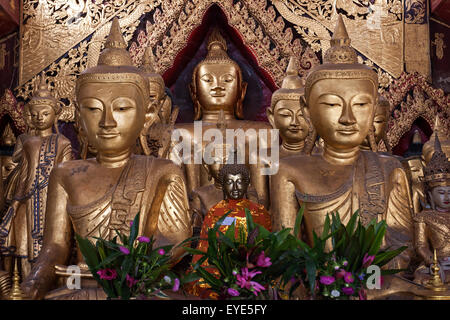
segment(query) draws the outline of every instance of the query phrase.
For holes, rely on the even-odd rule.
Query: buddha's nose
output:
[[[343,107],[342,113],[339,119],[339,123],[346,125],[352,125],[356,123],[356,118],[355,118],[351,107],[349,104],[345,103]]]
[[[111,108],[104,108],[103,111],[101,120],[99,124],[100,127],[105,128],[110,128],[118,126],[113,116]]]

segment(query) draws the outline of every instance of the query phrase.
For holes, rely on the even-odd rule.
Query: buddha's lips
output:
[[[106,139],[111,139],[116,137],[120,135],[120,133],[116,132],[113,132],[109,133],[101,133],[97,135],[98,137]]]
[[[220,90],[216,91],[217,90],[212,90],[211,92],[211,96],[214,97],[223,97],[225,96],[225,92]]]

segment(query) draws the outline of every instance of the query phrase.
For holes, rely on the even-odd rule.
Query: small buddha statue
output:
[[[436,250],[438,262],[440,266],[441,276],[444,283],[450,283],[450,162],[447,158],[441,147],[438,135],[435,132],[434,143],[435,143],[434,152],[431,159],[424,170],[424,183],[426,187],[426,192],[430,208],[425,208],[414,217],[415,229],[415,245],[417,253],[423,262],[415,272],[415,281],[424,284],[430,279],[430,267],[433,262],[433,251]]]
[[[76,250],[76,259],[71,261],[73,232],[94,242],[96,237],[111,239],[116,235],[115,230],[129,235],[131,223],[139,212],[140,216],[139,225],[140,235],[154,237],[156,246],[174,245],[191,236],[192,232],[185,181],[181,169],[169,160],[132,154],[137,140],[143,129],[147,113],[151,112],[148,83],[144,73],[133,65],[119,26],[119,21],[116,17],[112,23],[110,32],[96,66],[85,70],[77,79],[75,92],[77,104],[76,111],[89,143],[97,150],[96,158],[65,162],[54,169],[51,175],[47,208],[47,219],[42,251],[30,274],[22,285],[27,296],[33,299],[41,299],[47,296],[53,299],[95,299],[104,297],[103,291],[96,285],[82,285],[81,290],[71,290],[62,287],[51,292],[57,281],[67,275],[66,268],[68,264],[79,264],[82,273],[89,272],[80,251]],[[179,248],[172,250],[172,262],[176,263],[184,251]]]
[[[270,216],[263,205],[254,202],[248,199],[247,192],[250,181],[250,172],[245,164],[226,164],[220,169],[218,180],[221,184],[222,193],[223,199],[210,208],[203,220],[200,233],[200,240],[196,249],[207,252],[208,246],[208,241],[202,239],[207,239],[208,235],[208,229],[213,228],[219,219],[229,212],[228,216],[224,220],[219,230],[225,234],[230,225],[235,224],[236,228],[235,233],[236,238],[239,234],[239,228],[243,228],[246,235],[247,228],[245,208],[249,210],[252,216],[254,222],[271,231],[271,221]],[[196,283],[190,290],[192,294],[204,297],[215,298],[208,290],[208,285]],[[192,262],[193,265],[202,257],[199,255],[194,255]],[[211,269],[212,274],[218,271]],[[206,261],[203,265],[207,267]]]
[[[313,243],[313,232],[320,235],[328,213],[338,211],[344,224],[348,222],[352,214],[358,209],[361,222],[366,225],[372,220],[385,220],[387,224],[387,232],[383,245],[398,247],[406,244],[410,249],[392,261],[392,267],[405,267],[409,264],[413,251],[412,246],[413,228],[408,181],[405,173],[397,159],[370,151],[362,151],[359,147],[367,136],[372,125],[377,101],[378,80],[377,75],[372,69],[357,62],[356,52],[350,45],[350,41],[342,17],[338,16],[337,26],[331,40],[331,46],[324,56],[324,63],[312,69],[306,80],[305,90],[306,106],[304,110],[305,116],[309,117],[318,134],[324,141],[323,152],[320,154],[291,156],[280,160],[279,172],[271,178],[270,192],[272,223],[274,229],[279,230],[283,227],[293,228],[300,205],[304,206],[303,227],[305,231],[302,236],[309,244]],[[331,249],[331,241],[326,248]]]
[[[280,159],[292,155],[296,155],[304,151],[306,142],[310,142],[306,149],[311,149],[315,138],[314,129],[309,120],[305,118],[303,113],[304,93],[304,82],[298,75],[297,63],[295,58],[291,56],[286,72],[286,77],[284,78],[280,89],[276,90],[272,95],[270,108],[266,111],[269,122],[274,129],[279,129],[280,135],[282,142],[279,153]],[[306,153],[311,153],[311,150],[306,150]],[[310,137],[309,141],[306,140]]]
[[[61,110],[60,104],[51,94],[44,79],[41,78],[38,87],[28,105],[34,129],[34,135],[18,136],[22,144],[20,154],[22,158],[15,188],[15,193],[11,203],[0,225],[0,246],[4,254],[22,257],[22,275],[26,276],[30,270],[31,265],[35,262],[41,250],[46,220],[46,208],[50,173],[57,165],[72,158],[71,142],[61,134],[52,132],[57,130],[57,117]]]
[[[413,206],[413,211],[416,215],[423,209],[426,202],[423,180],[422,181],[423,176],[424,162],[421,156],[421,151],[422,147],[420,135],[418,130],[416,130],[413,135],[412,142],[409,149],[411,150],[410,155],[402,159],[401,162],[407,175],[411,188],[411,194]]]
[[[389,154],[391,153],[391,149],[387,139],[387,125],[389,120],[390,112],[390,103],[385,97],[378,93],[378,96],[373,123],[373,127],[370,129],[369,134],[364,140],[360,147],[363,150],[368,150],[377,151],[380,141],[384,141],[383,142]]]
[[[211,208],[222,200],[224,196],[222,186],[222,182],[220,179],[220,172],[230,156],[236,160],[236,153],[232,151],[230,145],[223,143],[214,143],[214,148],[212,154],[213,161],[209,164],[204,161],[202,165],[208,175],[208,179],[214,183],[212,184],[204,185],[192,191],[190,206],[194,219],[194,226],[200,228],[206,215]],[[248,184],[246,194],[248,199],[258,204],[258,197],[255,189],[250,185]],[[226,121],[223,116],[223,112],[221,112],[217,126],[221,131],[224,138],[227,125]],[[222,150],[222,152],[217,152],[218,148]]]
[[[258,135],[258,129],[270,129],[270,125],[264,122],[243,120],[243,103],[245,96],[247,87],[247,83],[243,81],[242,73],[238,64],[228,56],[226,42],[218,30],[215,28],[209,37],[207,47],[208,52],[206,58],[197,64],[193,72],[190,88],[191,95],[194,105],[195,121],[202,120],[202,132],[210,128],[215,128],[219,118],[220,110],[223,110],[227,121],[228,129],[241,129],[245,132],[250,129],[254,129]],[[207,174],[202,168],[201,164],[196,164],[192,160],[190,164],[186,164],[185,167],[189,192],[203,185],[212,183],[207,178]],[[183,123],[175,125],[177,129],[186,129],[190,135],[194,152],[199,145],[203,154],[207,141],[203,145],[198,141],[194,141],[194,123]],[[246,136],[246,149],[248,146],[249,138]],[[246,164],[250,163],[246,157]],[[193,153],[191,158],[195,159]]]
[[[447,157],[447,159],[450,159],[450,142],[449,129],[445,130],[438,115],[436,117],[434,127],[434,133],[427,142],[423,145],[422,154],[423,159],[427,165],[431,159],[434,152],[434,145],[435,145],[434,141],[436,136],[439,136],[441,146],[444,153]]]

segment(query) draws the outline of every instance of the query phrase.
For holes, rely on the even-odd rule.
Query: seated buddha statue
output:
[[[116,17],[112,23],[110,32],[96,66],[85,70],[78,78],[76,84],[76,111],[89,142],[97,151],[96,158],[64,162],[54,169],[50,177],[47,210],[47,219],[42,251],[31,272],[22,285],[25,293],[32,299],[42,299],[56,285],[57,275],[66,276],[65,267],[70,263],[78,264],[82,273],[87,270],[81,252],[77,248],[75,261],[71,260],[73,232],[84,238],[88,238],[95,242],[94,236],[110,240],[116,235],[115,230],[129,235],[131,221],[140,212],[139,228],[141,236],[154,237],[156,246],[176,244],[192,235],[192,229],[184,178],[180,168],[169,160],[132,154],[137,139],[143,129],[146,113],[151,111],[148,93],[148,82],[144,73],[133,65],[119,26],[119,21]],[[47,295],[53,299],[94,299],[102,296],[102,290],[97,287],[82,287],[79,291],[62,288]],[[173,264],[177,261],[183,252],[181,248],[171,252]]]
[[[29,110],[34,128],[34,135],[20,136],[18,140],[22,142],[20,154],[22,158],[12,201],[0,225],[0,246],[3,254],[22,257],[22,273],[25,277],[30,270],[31,264],[35,262],[41,250],[46,219],[46,209],[49,181],[51,170],[59,164],[72,158],[71,142],[61,134],[52,132],[56,128],[57,115],[61,112],[61,105],[51,94],[43,78],[41,78],[39,85],[28,105]]]
[[[360,147],[363,150],[368,150],[377,151],[380,141],[384,141],[383,142],[389,154],[391,153],[391,149],[387,139],[387,125],[389,120],[390,112],[390,103],[385,97],[378,93],[378,96],[373,123],[373,127],[370,129],[369,134],[364,140]]]
[[[279,148],[279,159],[284,158],[288,156],[302,154],[310,154],[314,146],[314,142],[316,137],[314,129],[308,118],[305,118],[303,112],[303,100],[301,99],[304,95],[304,83],[298,74],[297,60],[293,55],[290,59],[281,87],[272,94],[270,107],[266,111],[268,120],[273,129],[278,129],[282,144]],[[270,165],[261,161],[256,165],[250,166],[253,183],[264,201],[263,203],[267,209],[270,203],[269,196],[269,184],[270,176],[260,174],[259,170],[261,166],[266,166]]]
[[[339,15],[336,28],[331,40],[331,46],[324,56],[324,63],[312,69],[306,80],[305,90],[306,106],[304,110],[305,116],[309,117],[318,134],[324,140],[323,153],[310,155],[298,155],[281,159],[278,173],[272,177],[270,189],[272,223],[274,230],[279,230],[283,227],[293,228],[300,205],[304,206],[303,227],[305,231],[302,236],[309,244],[313,243],[313,231],[320,236],[328,213],[338,211],[344,224],[348,222],[351,215],[357,210],[362,223],[366,225],[372,220],[386,220],[388,232],[383,243],[395,247],[406,245],[411,249],[393,261],[392,267],[404,267],[409,264],[412,248],[413,226],[411,214],[411,203],[406,175],[397,159],[369,151],[360,150],[360,146],[369,133],[373,120],[377,98],[378,83],[377,74],[370,68],[357,62],[356,52],[350,45],[350,41],[342,17]],[[331,249],[331,241],[326,245]]]
[[[210,208],[203,220],[200,233],[200,238],[197,249],[206,252],[208,248],[208,241],[206,240],[208,236],[208,229],[213,228],[219,219],[229,212],[219,229],[224,234],[234,222],[236,227],[235,236],[239,235],[239,227],[243,227],[246,235],[247,226],[245,209],[247,208],[250,212],[254,222],[271,231],[271,219],[269,214],[263,206],[248,199],[247,192],[250,181],[250,172],[245,164],[226,164],[220,169],[218,179],[221,185],[223,199]],[[192,294],[204,297],[214,298],[207,290],[208,285],[196,283],[190,290]],[[194,255],[192,262],[194,264],[202,257],[199,255]],[[211,273],[218,272],[214,269],[210,269]],[[203,264],[207,267],[207,261]]]
[[[197,64],[193,72],[190,88],[191,95],[194,105],[195,121],[201,120],[201,133],[210,128],[216,128],[216,123],[218,122],[220,110],[223,110],[227,121],[228,129],[234,130],[241,129],[244,133],[251,129],[255,130],[258,135],[258,129],[270,129],[270,125],[264,122],[243,120],[243,103],[245,96],[247,87],[247,83],[243,81],[241,69],[237,63],[228,56],[226,41],[221,35],[218,29],[214,29],[208,40],[207,48],[208,52],[206,58]],[[203,185],[212,183],[207,178],[207,173],[202,169],[201,161],[194,162],[195,158],[196,150],[200,149],[198,153],[202,155],[207,142],[202,143],[195,140],[194,131],[195,123],[181,123],[176,125],[176,129],[185,129],[185,132],[191,136],[192,146],[194,151],[191,156],[192,160],[190,164],[185,165],[188,188],[189,192]],[[249,138],[246,135],[245,140],[246,147],[248,147]],[[246,165],[249,161],[246,157]]]
[[[435,133],[435,144],[433,156],[425,168],[424,173],[424,181],[429,202],[430,208],[425,209],[419,213],[414,217],[415,227],[415,245],[418,255],[422,259],[422,263],[415,273],[415,281],[423,284],[430,280],[430,266],[433,261],[433,251],[436,250],[438,262],[439,262],[441,273],[444,283],[450,283],[450,163],[440,145],[439,137]]]

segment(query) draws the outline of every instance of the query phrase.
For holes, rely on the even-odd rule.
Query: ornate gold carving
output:
[[[26,126],[25,122],[23,118],[23,103],[18,103],[13,94],[9,89],[6,89],[3,95],[0,100],[0,120],[4,115],[8,114],[12,120],[14,124],[15,128],[16,128],[22,132],[26,132]]]
[[[337,8],[346,12],[344,20],[352,40],[352,46],[358,51],[373,62],[380,68],[396,77],[400,75],[403,70],[403,35],[402,20],[403,12],[401,0],[390,0],[371,4],[367,1],[324,0],[271,0],[275,7],[286,20],[294,24],[297,31],[308,44],[317,52],[321,47],[323,53],[330,47],[327,43],[330,38],[330,31],[334,27],[337,16]]]
[[[385,92],[385,96],[391,104],[391,117],[388,126],[388,141],[391,146],[395,146],[403,135],[410,130],[412,123],[419,117],[424,118],[430,125],[433,129],[435,117],[438,113],[443,122],[442,127],[447,129],[447,133],[450,129],[450,120],[448,116],[450,113],[450,95],[445,95],[442,89],[435,89],[428,84],[425,77],[417,73],[412,74],[404,73],[392,83],[388,91]]]

